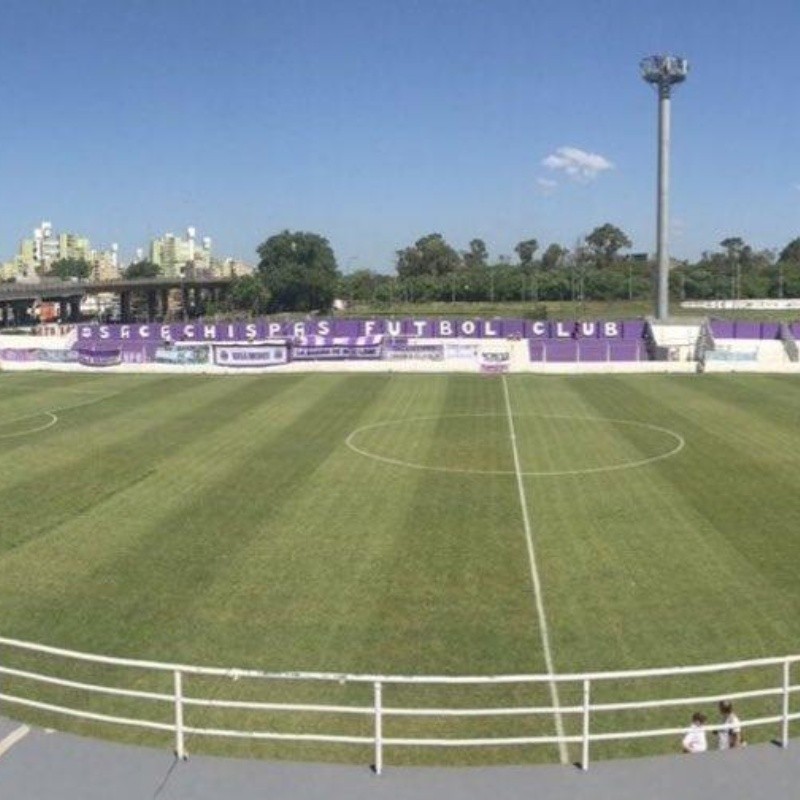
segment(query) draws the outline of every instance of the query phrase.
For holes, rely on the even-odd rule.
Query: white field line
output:
[[[111,393],[102,395],[92,400],[82,402],[66,406],[58,407],[50,411],[35,412],[7,420],[0,421],[0,425],[5,425],[28,419],[33,419],[44,416],[49,417],[49,421],[42,425],[22,431],[6,434],[0,434],[0,439],[5,439],[12,438],[34,434],[48,429],[59,423],[59,417],[53,412],[58,411],[65,411],[98,403],[104,400],[115,396],[120,393]]]
[[[502,375],[503,388],[515,471],[529,560],[530,574],[533,587],[542,646],[547,674],[552,677],[555,673],[549,637],[548,625],[544,607],[542,588],[536,558],[527,500],[517,444],[517,439],[506,376]],[[565,733],[557,685],[552,679],[549,683],[551,700],[554,710],[556,732],[559,737],[564,737]],[[565,742],[560,741],[558,745],[561,764],[568,764],[568,754]]]
[[[521,412],[515,416],[548,419],[596,422],[607,422],[652,430],[670,437],[677,443],[671,449],[639,460],[580,469],[540,471],[521,471],[521,475],[533,477],[562,477],[605,473],[641,467],[666,459],[678,454],[686,445],[684,438],[678,433],[667,428],[649,423],[624,419],[555,414],[542,414],[534,412]],[[362,426],[352,431],[345,439],[345,445],[353,452],[376,461],[406,468],[426,471],[459,474],[492,475],[516,475],[515,470],[496,470],[449,467],[421,464],[374,453],[356,444],[356,439],[364,432],[384,427],[399,426],[410,423],[433,421],[443,419],[505,417],[506,413],[487,412],[489,413],[465,413],[411,417],[386,420]]]
[[[27,725],[23,725],[13,731],[0,741],[0,758],[6,754],[10,749],[30,733],[30,729]]]

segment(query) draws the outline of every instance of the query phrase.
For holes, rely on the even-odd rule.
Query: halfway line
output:
[[[531,577],[534,593],[541,640],[547,673],[552,677],[554,670],[540,579],[536,560],[526,495],[518,451],[516,434],[511,407],[509,391],[505,374],[502,374],[502,381],[518,491],[526,539]],[[553,679],[549,681],[551,700],[554,710],[557,735],[563,739],[565,734],[557,685]],[[561,764],[568,764],[568,753],[565,741],[559,741],[558,746]]]

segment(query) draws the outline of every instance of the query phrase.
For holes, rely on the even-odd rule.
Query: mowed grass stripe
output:
[[[793,562],[797,550],[800,525],[800,506],[795,477],[800,461],[800,430],[788,417],[782,431],[775,430],[776,415],[772,413],[773,407],[783,405],[781,400],[758,399],[750,417],[742,417],[740,407],[747,390],[742,393],[742,376],[727,376],[727,381],[701,381],[693,384],[667,383],[656,396],[651,383],[632,385],[635,402],[644,403],[661,417],[670,412],[675,424],[685,432],[690,445],[679,462],[664,463],[662,474],[670,479],[685,504],[689,504],[728,540],[728,544],[739,551],[748,572],[760,577],[774,591],[783,590],[796,597],[796,575]],[[743,432],[754,430],[764,437],[759,446],[748,448],[741,443]],[[749,376],[758,398],[766,382],[759,376]],[[728,410],[728,398],[732,396],[741,398]],[[692,469],[680,469],[678,464],[688,464]]]
[[[190,590],[180,581],[184,571],[225,544],[229,531],[223,526],[217,529],[214,515],[202,515],[197,500],[222,482],[225,476],[241,467],[281,429],[281,423],[296,419],[316,398],[298,377],[275,382],[228,384],[228,391],[242,392],[248,400],[237,408],[245,420],[236,415],[237,405],[231,396],[214,429],[205,428],[203,435],[188,440],[182,435],[147,478],[116,494],[77,517],[69,517],[53,535],[32,542],[0,559],[0,587],[6,609],[20,608],[19,615],[8,613],[6,627],[24,636],[44,622],[54,640],[65,645],[103,649],[113,645],[123,647],[128,656],[141,651],[137,636],[124,629],[126,617],[140,617],[139,625],[159,604]],[[260,432],[251,417],[258,412],[264,418],[274,416],[276,424]],[[132,461],[140,468],[154,469],[146,446],[142,455],[146,462]],[[49,619],[54,604],[71,610],[69,614]],[[204,568],[213,572],[217,565],[211,557]],[[236,493],[232,498],[234,509],[242,505]],[[95,615],[107,622],[86,624]],[[221,512],[232,514],[227,502]]]
[[[34,466],[26,470],[24,461],[4,453],[0,462],[10,465],[0,480],[0,513],[5,521],[0,539],[3,548],[14,547],[29,539],[48,534],[62,523],[105,503],[109,498],[153,476],[163,483],[165,475],[153,472],[165,459],[175,458],[195,434],[199,439],[233,420],[237,413],[260,406],[265,401],[265,390],[291,385],[299,379],[289,378],[267,388],[256,383],[192,381],[187,383],[147,384],[145,395],[135,392],[106,401],[113,408],[127,409],[131,403],[138,407],[143,396],[147,398],[145,412],[111,414],[109,407],[100,411],[94,406],[73,409],[47,439],[36,442]]]
[[[771,466],[781,462],[788,466],[800,467],[800,457],[796,448],[797,438],[786,435],[787,426],[796,427],[800,424],[800,385],[795,383],[796,406],[792,410],[776,397],[782,391],[777,387],[771,391],[757,391],[768,387],[755,376],[752,383],[742,384],[741,377],[728,376],[728,381],[723,383],[712,380],[694,382],[686,386],[687,398],[686,408],[691,408],[702,420],[704,431],[724,443],[727,447],[738,450],[745,459],[757,465]]]
[[[315,381],[306,393],[314,398],[290,424],[284,426],[242,465],[205,494],[205,507],[215,516],[221,532],[232,541],[223,559],[180,613],[200,630],[207,626],[212,633],[201,644],[190,629],[180,646],[193,648],[192,657],[207,663],[215,659],[247,659],[264,669],[327,669],[318,662],[318,646],[329,633],[331,596],[348,580],[348,548],[339,548],[335,539],[342,522],[338,487],[354,487],[344,473],[335,485],[317,481],[333,451],[344,451],[344,432],[386,387],[386,379],[365,376],[358,379],[359,390],[353,395],[353,382],[343,375],[323,382]],[[248,507],[224,500],[237,497],[254,498]]]
[[[60,422],[44,436],[19,437],[3,443],[0,460],[10,463],[12,451],[14,469],[5,470],[0,478],[0,487],[8,489],[38,482],[49,487],[54,473],[59,472],[63,476],[72,476],[76,466],[87,460],[87,456],[92,453],[97,461],[106,455],[119,455],[124,447],[138,448],[144,444],[157,446],[163,441],[169,443],[171,438],[161,436],[147,437],[146,431],[157,433],[162,426],[175,425],[182,414],[186,425],[198,425],[192,411],[204,395],[202,387],[209,386],[209,396],[218,393],[220,397],[237,390],[234,383],[227,387],[215,384],[208,377],[189,377],[185,378],[138,376],[139,380],[120,380],[121,376],[112,376],[104,387],[105,391],[90,395],[74,394],[68,402],[63,402],[66,395],[50,387],[43,390],[31,389],[30,396],[45,398],[42,404],[56,410]],[[115,445],[109,453],[103,450],[108,441]]]

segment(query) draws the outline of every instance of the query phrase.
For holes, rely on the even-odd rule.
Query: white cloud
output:
[[[574,147],[567,146],[558,148],[555,152],[542,160],[542,165],[550,169],[564,172],[571,179],[581,182],[587,182],[593,180],[601,173],[614,168],[614,164],[600,154],[592,153]]]
[[[554,192],[558,185],[558,181],[547,178],[540,177],[536,179],[536,183],[539,188],[543,193],[548,194]]]

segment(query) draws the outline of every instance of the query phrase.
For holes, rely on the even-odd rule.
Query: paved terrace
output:
[[[676,755],[595,763],[586,774],[573,767],[553,766],[479,768],[387,768],[379,778],[364,767],[253,761],[196,756],[178,763],[169,752],[115,744],[26,728],[0,717],[0,799],[11,800],[236,800],[299,798],[309,800],[430,800],[434,798],[464,798],[468,800],[511,800],[539,798],[550,800],[697,800],[753,798],[792,798],[800,796],[800,744],[784,750],[772,745],[758,745],[735,751],[689,756]]]

